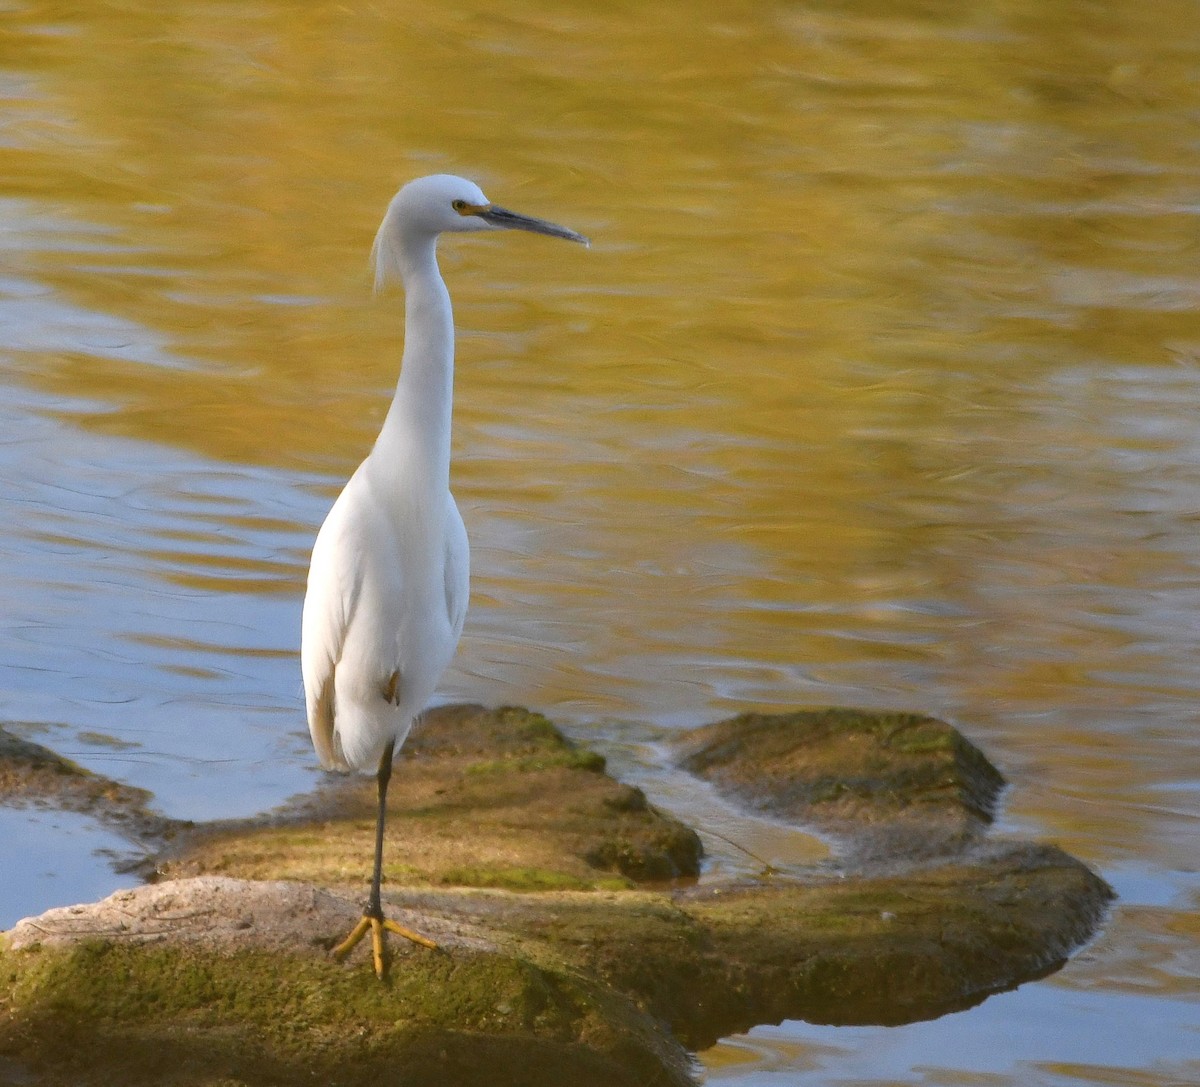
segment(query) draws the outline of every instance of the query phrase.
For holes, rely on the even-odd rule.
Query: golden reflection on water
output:
[[[497,202],[562,222],[593,236],[588,253],[530,237],[445,240],[441,253],[460,328],[454,474],[475,549],[473,610],[451,691],[537,704],[576,719],[707,719],[746,705],[848,701],[922,708],[958,719],[1019,779],[1014,815],[1099,863],[1135,860],[1187,870],[1194,837],[1196,605],[1200,308],[1197,214],[1200,12],[1184,0],[1137,6],[1052,2],[594,5],[526,1],[503,9],[466,4],[14,5],[0,50],[6,108],[2,163],[6,274],[19,301],[4,338],[6,379],[38,391],[71,428],[204,458],[250,483],[223,496],[219,480],[180,497],[185,519],[155,526],[139,557],[175,590],[297,599],[312,529],[271,495],[286,479],[330,497],[375,437],[401,351],[399,297],[370,298],[366,254],[385,204],[401,180],[442,169],[473,175]],[[210,643],[189,633],[130,632],[130,642],[179,655],[162,667],[193,670]],[[69,549],[70,523],[41,543]]]
[[[609,693],[641,660],[682,643],[697,670],[717,668],[735,700],[805,701],[807,686],[855,689],[864,660],[909,673],[912,700],[971,719],[1005,707],[1091,699],[1099,673],[1138,642],[1099,616],[1064,622],[1060,590],[1083,582],[1135,590],[1161,556],[1141,544],[1136,479],[1121,480],[1117,454],[1174,457],[1177,435],[1122,433],[1114,414],[1144,381],[1164,384],[1163,397],[1192,397],[1196,333],[1194,147],[1185,140],[1194,46],[1162,26],[1197,25],[1192,6],[1167,3],[1157,13],[1001,2],[970,11],[921,4],[622,9],[532,3],[514,11],[352,5],[298,12],[290,5],[97,6],[79,12],[29,5],[9,61],[27,82],[13,126],[6,190],[30,216],[28,243],[16,256],[32,279],[103,322],[77,329],[71,344],[17,354],[21,378],[68,400],[72,423],[230,461],[344,478],[374,438],[399,356],[399,299],[369,300],[365,251],[395,184],[416,173],[449,168],[476,175],[498,200],[570,223],[596,239],[586,255],[527,238],[448,240],[442,254],[461,325],[455,486],[475,530],[478,605],[541,612],[571,651],[530,662],[526,648],[491,644],[464,668],[510,674],[517,660],[542,701],[625,715],[650,683]],[[208,588],[207,567],[242,567],[248,589],[298,592],[304,556],[225,556],[197,536],[182,542],[173,579]],[[959,690],[925,695],[922,684],[945,669]],[[1007,639],[1036,644],[1004,663]],[[479,634],[504,643],[503,617]]]

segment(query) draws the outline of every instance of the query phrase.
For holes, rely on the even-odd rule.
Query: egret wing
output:
[[[358,602],[362,583],[359,565],[353,561],[355,549],[348,515],[349,503],[343,500],[350,489],[353,479],[331,510],[314,543],[302,618],[301,659],[310,734],[319,759],[326,768],[349,769],[335,738],[334,675],[342,657],[347,631]]]
[[[453,497],[448,495],[446,550],[444,573],[447,614],[456,645],[462,631],[468,606],[469,590],[469,542],[463,521]]]

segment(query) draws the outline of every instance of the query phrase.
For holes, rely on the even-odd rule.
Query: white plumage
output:
[[[588,244],[586,239],[570,230],[491,205],[476,184],[448,174],[410,181],[392,200],[373,245],[377,289],[398,278],[405,289],[405,341],[395,396],[375,445],[341,492],[319,532],[313,548],[303,612],[301,658],[310,733],[319,758],[325,768],[377,772],[380,793],[372,893],[361,923],[336,953],[346,955],[370,926],[373,932],[377,973],[383,974],[382,928],[429,942],[383,918],[379,892],[387,785],[393,758],[453,657],[464,624],[469,590],[469,547],[464,525],[449,488],[455,328],[449,295],[436,263],[436,244],[440,233],[522,229]]]

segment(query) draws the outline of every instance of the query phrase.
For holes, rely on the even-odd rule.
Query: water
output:
[[[835,1028],[788,1024],[780,1028],[756,1028],[750,1035],[722,1046],[725,1065],[709,1081],[745,1087],[779,1087],[798,1082],[810,1087],[875,1083],[925,1085],[1015,1083],[1037,1087],[1070,1087],[1079,1083],[1194,1084],[1200,1030],[1191,1008],[1179,1002],[1148,999],[1121,1003],[1094,993],[1066,990],[1052,983],[993,997],[984,1008],[902,1028]],[[1127,1018],[1118,1014],[1126,1009],[1134,1014]]]
[[[926,710],[957,722],[1011,778],[1004,829],[1056,841],[1103,872],[1123,894],[1104,936],[1058,975],[933,1023],[884,1030],[765,1026],[706,1055],[712,1083],[1171,1084],[1200,1080],[1197,654],[1200,649],[1200,277],[1198,273],[1200,14],[1192,3],[901,3],[587,5],[565,2],[411,10],[355,3],[300,11],[277,0],[233,6],[186,1],[171,6],[7,4],[0,55],[0,715],[17,732],[153,794],[164,813],[198,819],[263,811],[317,780],[302,721],[296,645],[307,550],[326,507],[379,428],[399,356],[397,299],[371,300],[365,253],[388,198],[402,179],[441,169],[473,175],[496,201],[573,226],[594,238],[591,252],[530,237],[451,239],[441,251],[459,326],[454,485],[473,541],[473,611],[442,697],[529,704],[611,748],[664,803],[788,855],[807,847],[738,817],[656,767],[654,737],[745,708],[847,703]],[[17,810],[4,815],[6,849],[24,841],[45,863],[0,895],[0,920],[103,893],[110,837],[85,820]]]
[[[4,872],[5,886],[3,896],[6,929],[17,918],[42,913],[49,902],[63,904],[100,899],[128,885],[128,877],[119,875],[110,861],[130,854],[129,842],[101,827],[91,818],[70,812],[15,809],[0,809],[0,871]]]

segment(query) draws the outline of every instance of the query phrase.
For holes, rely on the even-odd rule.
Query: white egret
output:
[[[308,725],[317,754],[326,769],[376,771],[380,807],[375,827],[375,867],[363,918],[333,954],[342,959],[370,931],[377,975],[385,975],[384,932],[390,931],[431,948],[434,942],[385,918],[378,894],[383,864],[383,830],[392,760],[454,655],[467,611],[469,553],[466,530],[450,490],[450,425],[454,380],[454,317],[436,259],[439,234],[523,229],[588,245],[580,233],[492,205],[474,183],[445,173],[408,182],[393,198],[374,241],[375,287],[398,278],[404,285],[404,348],[395,395],[373,449],[349,480],[316,536],[304,602],[301,654]]]

